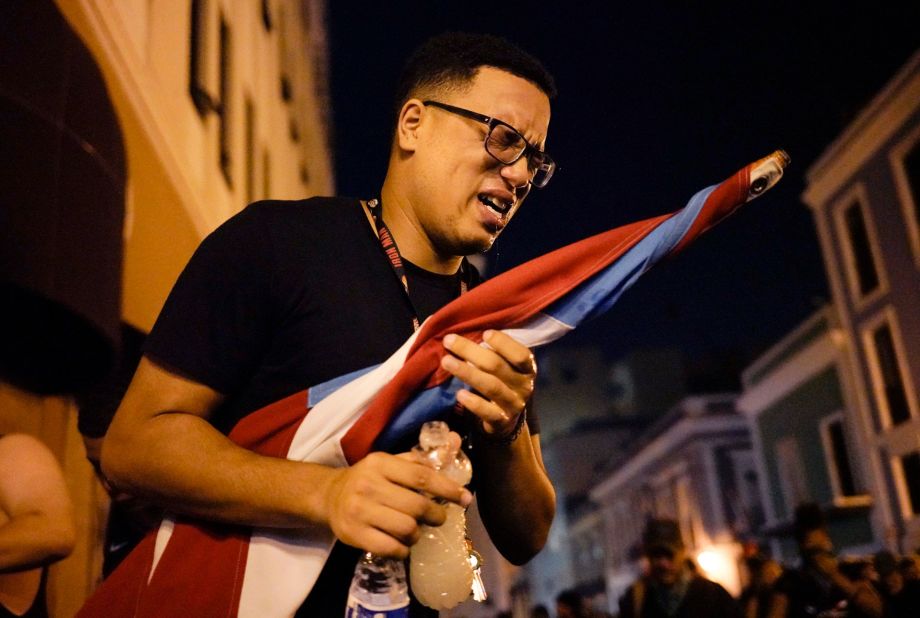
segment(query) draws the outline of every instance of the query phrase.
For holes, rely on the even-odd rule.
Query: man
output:
[[[907,582],[920,582],[920,563],[918,563],[918,557],[915,552],[913,555],[904,555],[899,562],[898,567],[906,583]]]
[[[823,515],[819,506],[812,503],[804,503],[797,507],[795,513],[795,534],[802,560],[801,568],[787,570],[776,583],[769,614],[770,618],[800,617],[811,616],[822,611],[836,616],[870,616],[876,618],[883,615],[882,600],[872,586],[866,581],[855,582],[846,577],[841,571]]]
[[[765,618],[768,614],[774,586],[776,582],[782,574],[783,568],[779,562],[761,553],[758,553],[747,558],[746,562],[749,573],[749,584],[743,589],[739,599],[739,604],[745,618]]]
[[[45,593],[47,566],[68,556],[73,549],[76,537],[73,509],[63,476],[57,461],[47,446],[34,437],[24,434],[10,434],[0,437],[0,618],[13,617],[41,618],[47,616]]]
[[[906,581],[898,566],[898,559],[889,550],[880,550],[873,557],[873,565],[878,576],[877,586],[883,601],[885,618],[905,618],[916,616],[920,606],[920,583],[915,580]]]
[[[432,313],[479,280],[464,256],[489,249],[534,185],[543,186],[555,167],[544,151],[554,82],[537,61],[500,38],[454,34],[433,38],[409,59],[397,92],[398,112],[388,168],[378,202],[321,198],[297,203],[268,202],[250,206],[206,239],[178,281],[147,341],[145,354],[104,442],[102,463],[105,475],[121,489],[154,500],[174,511],[210,520],[265,527],[327,527],[339,540],[299,616],[342,616],[351,575],[361,549],[403,559],[419,536],[419,524],[441,525],[446,515],[437,498],[468,505],[472,494],[443,476],[403,456],[375,453],[345,469],[260,456],[236,446],[224,436],[245,415],[312,385],[382,362]],[[544,544],[555,508],[555,494],[543,468],[538,435],[523,421],[537,371],[530,351],[501,332],[485,333],[488,348],[459,337],[446,337],[443,367],[470,387],[456,395],[465,415],[456,419],[457,428],[470,436],[480,512],[494,543],[512,563],[527,562]],[[412,615],[426,615],[415,605]]]
[[[568,589],[559,593],[556,597],[556,618],[588,618],[590,614],[583,597],[575,589]]]
[[[647,523],[642,539],[643,554],[648,561],[648,573],[631,586],[619,600],[620,618],[637,618],[684,617],[691,618],[741,617],[741,612],[734,600],[722,586],[703,577],[690,568],[686,551],[677,522],[670,519],[650,519]]]

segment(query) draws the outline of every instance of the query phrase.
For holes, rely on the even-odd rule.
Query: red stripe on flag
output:
[[[295,434],[308,411],[308,390],[303,390],[249,414],[240,420],[230,433],[228,437],[237,444],[260,454],[282,458],[286,457]]]
[[[340,441],[348,463],[353,464],[370,452],[374,441],[401,407],[423,386],[427,387],[442,383],[450,376],[439,369],[440,358],[445,354],[441,341],[446,334],[457,333],[478,342],[486,328],[504,329],[521,326],[539,312],[618,259],[661,223],[673,215],[668,214],[610,230],[542,256],[486,282],[470,293],[462,296],[437,313],[424,325],[399,373],[379,392],[363,415],[353,425]],[[673,251],[677,252],[747,201],[750,168],[757,163],[744,167],[712,191],[689,229]]]
[[[188,616],[223,618],[236,615],[245,571],[251,528],[186,519],[177,521],[167,546],[158,563],[153,577],[149,578],[156,532],[151,532],[144,540],[94,593],[78,614],[81,618],[183,618]],[[237,444],[262,455],[285,458],[297,430],[307,413],[308,391],[301,391],[249,414],[239,421],[228,436]],[[196,592],[190,596],[190,584]]]
[[[392,416],[422,385],[430,386],[444,382],[450,375],[439,369],[440,358],[445,354],[441,341],[449,333],[459,334],[478,342],[487,328],[512,328],[523,324],[549,305],[607,266],[636,244],[670,214],[620,227],[554,251],[486,282],[454,301],[430,318],[423,326],[405,364],[398,373],[377,395],[368,408],[343,437],[341,443],[346,459],[353,464],[369,452],[376,437],[386,426]]]
[[[750,183],[749,174],[752,166],[748,165],[740,170],[736,174],[719,185],[708,197],[698,217],[671,254],[674,255],[681,251],[696,238],[731,214],[746,201]]]

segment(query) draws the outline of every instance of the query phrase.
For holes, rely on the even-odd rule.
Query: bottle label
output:
[[[346,618],[408,618],[408,604],[401,604],[397,606],[367,608],[359,602],[350,601],[346,613]]]

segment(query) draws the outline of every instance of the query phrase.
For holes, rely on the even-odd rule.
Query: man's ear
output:
[[[425,110],[424,104],[418,99],[413,98],[407,101],[401,108],[397,123],[396,130],[397,143],[400,149],[409,152],[416,151],[419,134],[419,129],[421,125]]]

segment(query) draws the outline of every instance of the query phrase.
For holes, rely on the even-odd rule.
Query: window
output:
[[[692,548],[697,547],[696,534],[697,529],[701,529],[698,510],[696,505],[695,496],[691,487],[689,476],[681,475],[675,482],[675,492],[677,512],[677,518],[685,546]]]
[[[261,0],[261,16],[263,25],[266,31],[271,31],[272,27],[272,14],[270,0]]]
[[[255,186],[256,182],[255,175],[255,111],[251,98],[246,95],[245,104],[245,136],[246,142],[245,153],[246,183],[246,199],[247,203],[252,203],[255,199]]]
[[[232,44],[230,28],[223,16],[221,16],[219,30],[220,68],[219,151],[219,161],[220,167],[227,184],[232,186],[232,158],[231,129],[232,111],[231,80],[232,62],[231,58]]]
[[[671,478],[662,483],[655,488],[655,512],[657,516],[676,519],[677,511],[677,502],[675,494],[675,480]]]
[[[877,385],[877,395],[880,407],[887,412],[888,420],[891,425],[898,425],[908,420],[911,415],[907,395],[905,391],[899,359],[895,346],[890,323],[885,322],[871,333],[871,341],[874,351]]]
[[[263,149],[262,156],[262,199],[268,199],[271,197],[271,161],[268,149]]]
[[[833,491],[835,498],[845,498],[860,495],[864,492],[859,491],[851,462],[850,452],[846,435],[843,412],[833,415],[823,420],[821,426],[821,431],[827,465]]]
[[[902,474],[901,479],[906,500],[904,501],[909,510],[910,515],[920,514],[920,452],[915,452],[898,458]]]
[[[918,140],[904,158],[904,168],[909,186],[913,204],[913,223],[920,228],[920,140]]]
[[[757,530],[765,522],[764,513],[758,481],[757,469],[753,451],[748,448],[733,448],[727,452],[731,463],[732,483],[733,487],[730,493],[725,493],[727,510],[729,511],[729,521],[733,521],[735,529],[741,532],[749,532]]]
[[[890,155],[893,168],[893,173],[902,210],[909,242],[914,254],[915,263],[920,267],[920,124],[901,142],[893,148]]]
[[[209,85],[208,74],[208,57],[207,53],[208,45],[208,0],[192,0],[191,5],[189,40],[190,44],[189,59],[189,94],[196,109],[201,117],[212,111],[218,111],[219,105],[215,94]]]
[[[279,52],[280,80],[280,90],[281,98],[286,102],[290,102],[293,97],[292,81],[290,77],[290,60],[288,52],[285,15],[282,9],[279,9],[278,18],[278,30],[279,34],[278,38]]]
[[[793,436],[787,436],[777,441],[775,446],[776,458],[786,517],[791,517],[795,508],[800,503],[810,501],[811,497],[805,479],[805,473],[797,443]]]
[[[860,296],[865,296],[877,288],[879,284],[875,261],[873,257],[867,228],[862,205],[859,201],[855,201],[844,210],[844,221],[852,256],[853,266],[855,270],[857,286]]]

